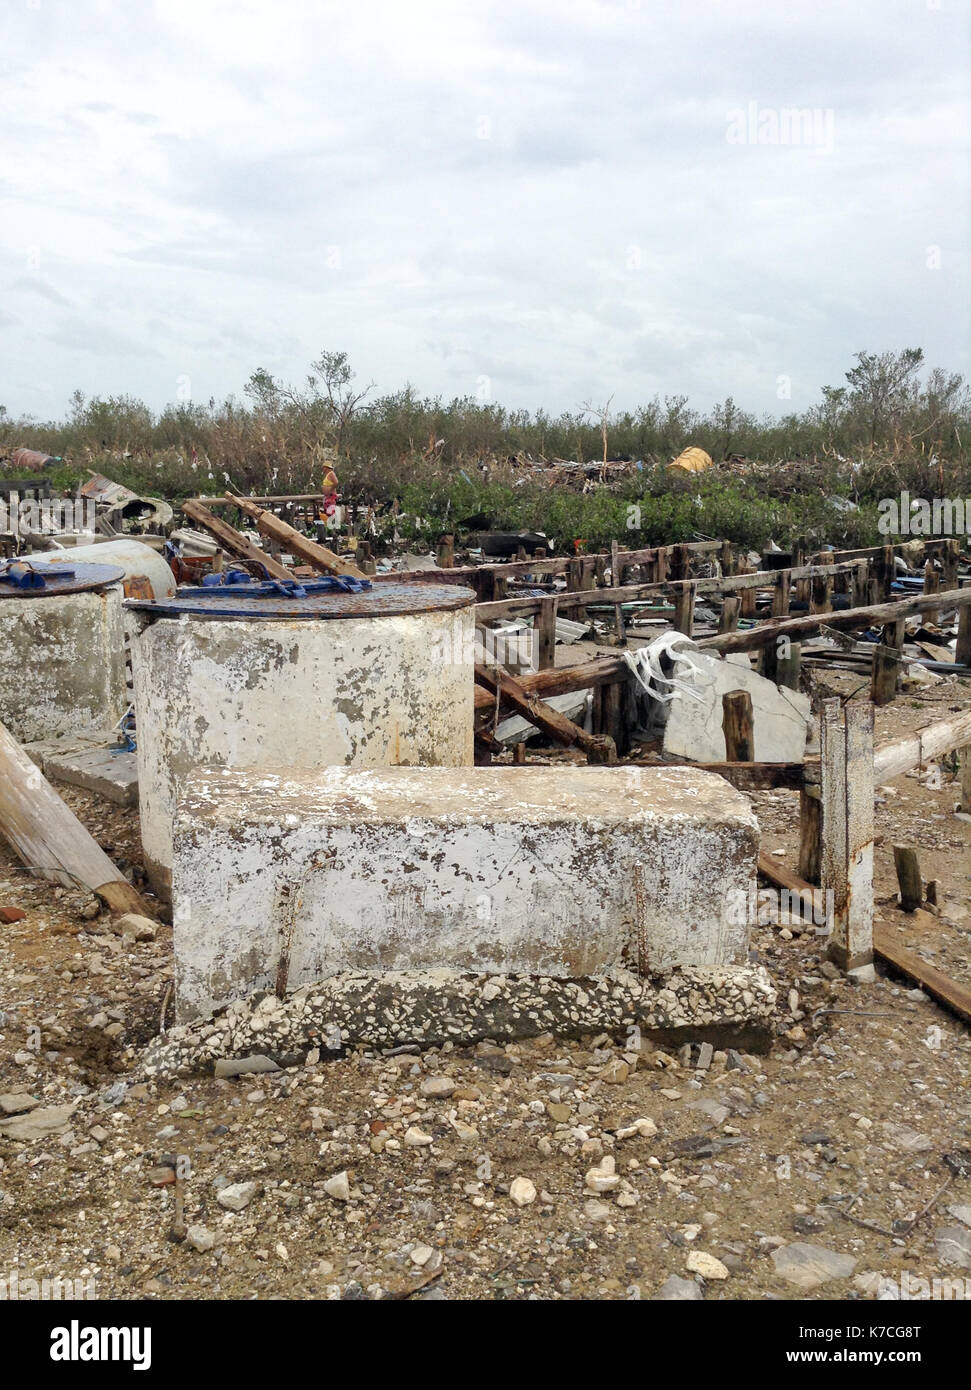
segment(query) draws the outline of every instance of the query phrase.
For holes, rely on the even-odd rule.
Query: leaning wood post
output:
[[[724,693],[722,697],[723,715],[723,728],[726,751],[726,762],[755,762],[753,726],[753,705],[751,693],[743,689]]]
[[[739,598],[735,595],[726,595],[723,600],[718,625],[718,632],[721,634],[737,631],[740,605]]]
[[[933,560],[929,559],[925,562],[923,592],[927,594],[934,594],[940,592],[940,577]],[[930,609],[925,611],[925,618],[928,623],[937,624],[939,620],[940,614],[938,609]]]
[[[675,598],[675,608],[674,625],[675,629],[691,638],[693,631],[693,620],[695,601],[696,582],[687,581],[682,583]]]
[[[871,683],[871,699],[875,705],[884,705],[895,699],[905,634],[905,621],[900,619],[883,627],[882,641],[874,647]]]
[[[960,665],[971,666],[971,605],[963,607],[959,611],[958,630],[955,655],[955,663]]]
[[[822,834],[822,884],[830,917],[828,954],[845,972],[870,964],[873,957],[873,707],[871,703],[842,706],[839,698],[824,701],[821,728]]]
[[[112,862],[1,722],[0,725],[0,831],[29,870],[50,881],[74,888],[79,884],[105,902],[112,911],[152,916],[152,909]]]
[[[799,876],[810,884],[819,885],[821,875],[822,807],[819,786],[808,785],[800,790],[800,837],[798,867]]]
[[[556,619],[557,599],[555,594],[540,600],[539,609],[535,619],[534,638],[536,644],[535,661],[537,670],[547,670],[553,668],[555,664]]]

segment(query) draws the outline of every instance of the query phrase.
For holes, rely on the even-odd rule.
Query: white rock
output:
[[[585,1174],[585,1184],[592,1192],[603,1193],[611,1191],[618,1187],[620,1183],[620,1178],[615,1172],[615,1159],[610,1155],[605,1155],[602,1159],[600,1165],[592,1168]]]
[[[650,1118],[643,1117],[635,1120],[630,1124],[617,1130],[615,1136],[620,1141],[631,1137],[636,1134],[644,1138],[654,1137],[658,1132],[657,1124]]]
[[[350,1198],[350,1184],[346,1170],[334,1175],[324,1182],[324,1190],[335,1200],[347,1202]]]
[[[216,1236],[203,1225],[192,1225],[187,1230],[186,1237],[187,1243],[200,1253],[205,1253],[214,1248]]]
[[[446,1098],[452,1095],[455,1089],[455,1084],[450,1078],[443,1076],[430,1076],[422,1080],[419,1088],[422,1095],[429,1098]]]
[[[689,1271],[709,1280],[723,1280],[729,1278],[729,1272],[727,1268],[720,1260],[705,1251],[693,1251],[688,1254],[686,1264]]]
[[[521,1176],[514,1178],[510,1185],[509,1196],[517,1207],[523,1207],[529,1205],[535,1201],[537,1196],[537,1189],[530,1179]]]
[[[421,1243],[417,1243],[411,1251],[409,1258],[417,1267],[422,1267],[428,1263],[434,1252],[431,1246]]]
[[[259,1190],[259,1185],[255,1182],[248,1182],[228,1185],[217,1192],[217,1202],[225,1209],[236,1212],[243,1210],[250,1202]]]
[[[404,1143],[411,1146],[425,1146],[433,1143],[433,1137],[423,1132],[415,1126],[410,1126],[406,1131],[404,1137]]]

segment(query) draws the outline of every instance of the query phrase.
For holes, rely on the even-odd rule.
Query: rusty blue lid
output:
[[[123,579],[126,573],[120,566],[85,563],[72,563],[63,552],[59,552],[57,563],[33,556],[28,559],[15,559],[0,565],[0,598],[41,598],[94,590]]]
[[[186,586],[172,598],[128,600],[125,607],[159,617],[176,618],[182,616],[242,620],[333,619],[400,616],[462,609],[475,603],[475,592],[465,587],[400,581],[371,585],[369,581],[335,576],[319,576],[313,580],[241,581],[209,586]]]

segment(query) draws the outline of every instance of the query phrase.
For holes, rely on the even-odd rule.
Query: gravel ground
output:
[[[233,1078],[136,1079],[142,1050],[156,1034],[172,975],[170,928],[160,925],[153,941],[120,937],[84,898],[32,879],[0,849],[0,906],[24,909],[24,919],[0,927],[0,1113],[0,1251],[0,1276],[90,1278],[98,1298],[654,1298],[870,1298],[891,1292],[902,1276],[971,1279],[971,1196],[968,1086],[971,1046],[967,1029],[905,981],[879,974],[872,985],[846,981],[825,961],[819,936],[768,925],[753,932],[753,963],[765,966],[782,1002],[770,1055],[659,1049],[622,1033],[389,1053],[311,1053],[294,1067]],[[876,884],[877,913],[904,943],[953,976],[969,983],[967,936],[971,923],[971,826],[955,818],[953,784],[936,789],[906,775],[878,798]],[[892,843],[917,842],[925,877],[943,881],[941,914],[905,917],[893,905]],[[64,796],[112,855],[138,869],[137,818],[68,787]],[[889,737],[968,704],[968,686],[947,682],[877,712],[877,738]],[[772,791],[753,797],[767,846],[794,867],[798,818],[796,794]]]

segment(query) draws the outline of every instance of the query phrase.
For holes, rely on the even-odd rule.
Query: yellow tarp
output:
[[[668,465],[668,471],[681,474],[689,474],[705,471],[711,467],[713,462],[709,454],[699,447],[688,447],[673,462]]]

